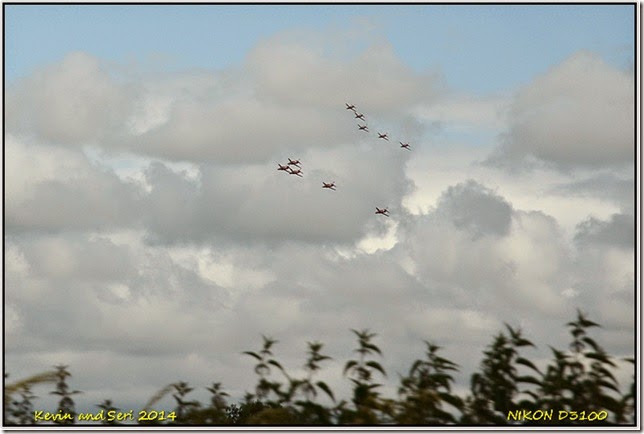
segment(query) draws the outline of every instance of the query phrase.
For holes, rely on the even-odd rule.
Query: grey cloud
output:
[[[88,143],[94,143],[110,134],[110,130],[121,127],[128,115],[131,89],[120,85],[110,76],[97,58],[81,52],[75,52],[68,55],[58,63],[45,67],[7,89],[7,104],[10,108],[7,118],[7,130],[16,133],[34,134],[40,139],[64,145],[79,146]]]
[[[441,195],[437,207],[440,213],[444,213],[454,223],[456,227],[468,230],[476,237],[488,235],[504,236],[508,234],[511,225],[512,207],[508,202],[487,188],[473,180],[468,180],[467,182],[450,187]]]
[[[595,54],[587,52],[578,52],[519,90],[509,112],[509,128],[501,138],[501,144],[487,160],[488,164],[506,167],[543,163],[564,170],[577,167],[621,167],[634,159],[634,85],[633,76],[610,66]]]
[[[71,184],[59,181],[44,182],[35,186],[33,197],[26,200],[18,207],[8,212],[7,219],[8,230],[15,231],[101,230],[132,226],[136,220],[136,199],[132,197],[132,188],[122,184],[119,180],[109,175],[102,179],[87,180],[99,182]]]
[[[197,240],[202,237],[207,239],[207,233],[203,232],[203,222],[197,221],[197,209],[200,203],[200,197],[198,184],[187,179],[179,173],[174,172],[165,165],[159,162],[152,162],[145,170],[145,177],[151,188],[150,192],[144,196],[143,201],[145,212],[142,218],[144,225],[147,229],[148,241],[153,243],[162,238],[180,241]],[[214,209],[222,210],[216,203],[207,204]]]
[[[132,227],[137,225],[141,190],[135,184],[121,181],[111,169],[92,163],[77,149],[65,150],[45,145],[24,144],[11,137],[6,142],[7,152],[11,157],[6,166],[9,176],[6,181],[8,206],[6,214],[7,232],[17,232],[38,231],[42,232],[65,231],[102,230]]]
[[[371,143],[363,147],[344,147],[310,152],[298,158],[302,160],[304,176],[300,178],[276,170],[277,163],[286,161],[286,157],[268,165],[254,165],[226,167],[205,164],[200,166],[200,178],[198,183],[190,181],[159,164],[147,170],[147,180],[153,188],[145,200],[147,210],[145,219],[151,238],[161,242],[206,242],[214,240],[256,243],[272,243],[284,240],[297,240],[316,243],[352,243],[365,236],[365,223],[374,218],[373,211],[376,206],[400,207],[401,198],[413,187],[403,173],[407,155],[394,147],[379,148]],[[337,191],[322,190],[322,181],[336,181]]]
[[[283,107],[273,103],[259,103],[248,96],[225,101],[214,100],[205,102],[186,101],[173,104],[167,121],[139,135],[126,137],[119,146],[126,144],[129,149],[149,155],[175,160],[238,164],[267,162],[275,153],[282,153],[289,149],[301,150],[312,146],[333,145],[350,136],[354,125],[343,121],[345,113],[341,112],[341,100],[337,100],[337,110],[317,110]]]
[[[521,306],[550,313],[561,312],[565,301],[560,292],[573,282],[570,271],[572,260],[563,233],[554,219],[540,212],[527,212],[516,210],[504,199],[474,181],[446,188],[435,210],[426,215],[410,216],[402,223],[398,233],[400,241],[396,247],[402,256],[411,262],[413,273],[437,296],[449,301],[449,306],[466,307],[477,311],[497,313],[501,317],[512,318],[515,310]],[[464,204],[479,202],[482,210],[495,210],[488,215],[497,217],[482,220]]]
[[[7,302],[19,307],[20,327],[6,338],[7,347],[15,354],[37,350],[63,348],[68,350],[89,351],[107,349],[124,354],[163,354],[180,352],[190,348],[186,336],[191,333],[194,339],[206,343],[210,332],[198,332],[199,318],[208,320],[209,316],[226,309],[229,298],[226,290],[204,279],[194,271],[173,261],[164,250],[148,249],[140,250],[128,245],[116,244],[106,239],[66,234],[30,240],[18,239],[11,241],[12,248],[18,250],[24,259],[28,272],[10,271],[7,276]],[[172,327],[165,329],[171,316]]]
[[[91,281],[109,281],[135,277],[137,272],[133,265],[133,254],[127,246],[117,245],[107,239],[99,237],[87,240],[78,234],[73,234],[63,238],[54,236],[38,238],[26,238],[20,243],[23,251],[28,260],[29,268],[33,276],[43,278],[66,278],[72,276],[80,280]]]
[[[354,46],[353,36],[342,39],[332,38],[323,43],[311,44],[310,35],[283,33],[261,43],[249,54],[247,66],[257,84],[260,98],[296,106],[334,107],[340,101],[350,99],[366,111],[378,113],[402,110],[417,102],[427,98],[431,99],[443,91],[444,84],[438,74],[422,75],[415,73],[398,58],[389,44],[382,42],[372,44],[354,54],[349,59],[336,55],[345,51],[346,46]]]
[[[84,53],[72,53],[59,62],[38,71],[8,91],[7,102],[12,109],[7,117],[7,130],[64,146],[98,145],[104,152],[126,152],[178,161],[242,164],[265,163],[276,155],[291,151],[340,146],[355,138],[356,120],[347,118],[344,102],[353,98],[366,113],[373,128],[375,119],[384,126],[406,123],[405,129],[418,129],[409,114],[410,105],[419,100],[433,98],[438,77],[414,75],[394,54],[389,46],[375,46],[361,49],[347,60],[327,57],[341,41],[329,42],[326,48],[316,48],[298,41],[276,37],[257,46],[244,64],[225,71],[183,73],[172,76],[149,76],[121,74],[117,77],[96,58]],[[360,71],[371,71],[363,78],[355,78]]]
[[[85,105],[85,95],[105,103],[104,107],[87,106],[82,113],[83,126],[66,125],[71,108],[63,103],[61,118],[38,119],[48,114],[27,97],[8,123],[8,128],[70,145],[65,153],[51,146],[8,146],[12,176],[8,176],[6,294],[13,324],[6,338],[8,371],[20,378],[60,362],[72,364],[75,386],[99,402],[107,394],[123,407],[139,405],[160,387],[180,378],[200,386],[210,377],[240,397],[252,381],[252,363],[239,353],[261,345],[261,332],[280,339],[279,351],[288,366],[300,368],[307,339],[319,339],[333,358],[331,377],[342,383],[341,362],[350,356],[355,343],[348,328],[372,328],[385,354],[391,382],[422,352],[422,339],[436,340],[468,374],[476,367],[486,342],[505,322],[524,323],[537,344],[565,346],[559,333],[578,305],[589,306],[622,340],[611,340],[608,349],[628,353],[633,324],[622,316],[632,305],[633,262],[625,245],[625,213],[605,222],[591,219],[578,228],[578,243],[569,243],[554,219],[542,213],[522,211],[479,181],[468,181],[445,189],[435,210],[426,215],[409,215],[400,204],[415,186],[405,173],[413,154],[358,132],[343,102],[348,99],[364,108],[368,119],[391,128],[392,135],[420,135],[423,128],[405,110],[420,98],[432,99],[436,80],[409,72],[385,45],[376,45],[340,60],[279,37],[257,47],[237,75],[210,73],[158,79],[153,77],[124,104],[118,87],[115,100],[104,96],[114,84],[93,59],[76,58],[81,71],[74,75],[68,59],[47,72],[98,82],[96,90],[73,98]],[[99,138],[107,151],[127,151],[195,163],[196,179],[179,172],[166,161],[150,162],[142,174],[150,190],[120,180],[115,173],[85,158],[76,145]],[[387,228],[384,221],[397,223],[395,248],[367,255],[351,249],[366,235],[382,235]],[[302,159],[305,178],[286,175],[275,168],[289,156]],[[122,381],[105,386],[99,366],[125,370]],[[293,65],[265,64],[272,54],[282,59],[293,48]],[[568,186],[578,191],[602,191],[599,180]],[[119,241],[110,232],[126,229],[136,233],[136,240]],[[374,206],[389,206],[393,216],[386,220],[374,215]],[[251,272],[265,273],[250,286],[236,277]],[[217,259],[230,259],[236,269],[231,278]],[[336,180],[337,192],[321,190],[322,180]],[[283,80],[286,66],[292,67],[292,89]],[[348,259],[335,253],[336,246],[354,252]],[[308,74],[319,89],[311,91],[302,78]],[[207,274],[202,270],[209,254],[215,258]],[[561,293],[569,287],[580,293],[568,299]],[[68,78],[53,80],[68,90]],[[8,100],[14,105],[26,86]],[[600,65],[590,78],[606,73]],[[614,190],[626,188],[616,177]],[[525,102],[538,97],[526,90]],[[119,133],[106,132],[114,122]],[[325,67],[330,74],[312,74]],[[150,371],[151,363],[165,367]],[[374,74],[359,75],[364,67]]]
[[[603,173],[572,182],[559,184],[551,189],[549,193],[560,195],[568,195],[599,198],[611,202],[615,203],[626,209],[633,207],[635,186],[633,178],[627,179],[611,173]]]
[[[613,214],[609,221],[604,221],[591,217],[584,221],[578,224],[576,228],[575,241],[580,244],[585,246],[592,245],[601,245],[616,246],[631,250],[635,247],[635,221],[633,215],[617,214]]]

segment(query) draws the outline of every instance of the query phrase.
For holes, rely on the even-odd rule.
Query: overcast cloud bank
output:
[[[387,358],[383,363],[392,373],[405,371],[427,338],[444,347],[448,357],[461,364],[460,387],[478,364],[484,347],[505,322],[520,326],[547,358],[547,345],[566,346],[563,326],[579,307],[603,327],[599,341],[615,356],[632,356],[634,331],[633,78],[590,52],[578,52],[516,91],[509,101],[499,98],[489,105],[448,92],[438,71],[417,75],[382,41],[348,53],[340,36],[327,44],[284,34],[262,41],[235,70],[184,72],[169,76],[131,77],[119,75],[97,57],[77,51],[7,87],[5,207],[6,369],[16,379],[61,363],[70,364],[74,385],[97,403],[109,397],[122,407],[139,406],[164,384],[183,379],[198,387],[219,381],[238,398],[252,385],[247,375],[252,364],[239,353],[259,346],[261,333],[278,338],[283,363],[294,368],[302,364],[306,341],[321,340],[329,354],[343,361],[354,346],[348,329],[371,328]],[[459,135],[437,144],[437,126],[452,127],[456,125],[494,132],[495,141],[465,148]],[[561,199],[593,198],[596,208],[576,210],[572,235],[547,205]],[[448,155],[455,156],[457,171],[449,176],[413,164],[438,161]],[[303,179],[275,170],[289,157],[302,159]],[[360,132],[345,102],[356,103],[372,133]],[[120,381],[106,385],[104,374],[110,368],[121,373]],[[530,164],[539,168],[531,178],[512,177]],[[537,199],[519,192],[533,193],[537,176],[545,189]],[[389,206],[391,218],[374,215],[375,206]],[[473,117],[472,107],[494,109],[494,113]],[[337,191],[322,190],[321,182],[336,180]],[[391,142],[378,141],[375,131],[389,131]],[[399,148],[398,140],[412,142],[412,152]],[[447,111],[435,110],[440,101],[452,101]]]

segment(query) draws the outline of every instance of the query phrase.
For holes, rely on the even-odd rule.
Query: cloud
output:
[[[463,207],[475,209],[476,204],[483,200],[482,210],[490,209],[502,212],[503,220],[500,224],[494,219],[488,220],[489,227],[458,222],[451,212],[452,205],[449,200],[441,200],[434,211],[424,215],[411,216],[401,227],[401,240],[396,248],[411,261],[411,269],[429,290],[433,292],[450,305],[498,313],[499,317],[515,318],[513,312],[518,306],[529,307],[549,316],[560,311],[565,300],[559,295],[569,282],[570,277],[566,271],[571,261],[562,232],[553,218],[539,212],[529,212],[514,210],[502,197],[496,197],[480,184],[470,182],[447,189],[443,197],[456,196]],[[468,190],[476,192],[487,191],[487,195],[453,195],[454,191]],[[475,214],[470,222],[476,221],[479,214]]]
[[[355,45],[351,37],[333,39],[333,47],[316,39],[311,45],[311,34],[285,33],[275,36],[259,44],[248,56],[247,67],[257,84],[260,98],[296,106],[333,107],[340,101],[351,100],[368,111],[377,113],[403,110],[417,102],[432,98],[442,91],[442,83],[439,75],[419,75],[405,65],[395,54],[392,46],[385,42],[376,42],[355,54],[349,59],[332,54],[345,51],[339,45]]]
[[[132,153],[136,155],[175,161],[245,164],[267,163],[277,154],[346,145],[354,136],[356,124],[344,109],[344,102],[352,99],[367,115],[367,122],[374,127],[408,129],[419,129],[409,111],[415,102],[430,100],[440,92],[440,77],[435,74],[421,75],[413,72],[395,55],[391,46],[378,42],[349,51],[346,57],[330,55],[347,44],[354,45],[349,36],[326,39],[318,32],[284,33],[260,42],[248,55],[243,63],[222,71],[191,71],[162,75],[117,71],[90,54],[79,52],[69,54],[59,62],[40,69],[8,90],[7,102],[13,108],[7,120],[7,130],[13,134],[73,148],[91,143],[107,153]]]
[[[575,241],[584,246],[588,246],[589,244],[615,246],[624,248],[630,250],[634,249],[635,237],[635,218],[631,215],[617,214],[613,214],[609,221],[602,221],[592,217],[589,218],[577,226],[577,232],[575,236]]]
[[[593,53],[582,51],[570,57],[518,91],[509,111],[509,127],[502,137],[502,143],[488,159],[489,164],[509,166],[520,164],[541,162],[562,169],[585,167],[620,167],[633,161],[634,153],[634,84],[632,74],[614,68]]]
[[[67,55],[62,61],[43,68],[7,89],[7,104],[13,109],[7,113],[6,129],[14,133],[34,135],[43,140],[71,146],[77,146],[98,141],[122,125],[128,114],[129,106],[128,93],[132,90],[125,86],[119,85],[106,71],[105,67],[97,58],[82,52],[74,52]]]
[[[166,353],[169,347],[162,344],[164,337],[170,339],[183,348],[180,337],[196,326],[192,314],[201,316],[223,309],[227,302],[227,291],[206,280],[195,271],[178,264],[163,250],[145,248],[130,240],[130,244],[117,244],[105,236],[73,235],[67,234],[9,241],[9,248],[12,252],[7,283],[13,288],[22,288],[7,295],[7,299],[16,306],[23,326],[7,337],[7,346],[11,352],[28,352],[37,349],[65,348],[90,351],[107,347],[116,352]],[[171,330],[166,330],[164,325],[171,314],[176,319]]]
[[[223,167],[204,164],[199,167],[199,182],[194,182],[160,164],[151,165],[146,171],[147,181],[152,190],[144,199],[146,213],[144,220],[152,238],[160,242],[173,242],[186,241],[197,242],[213,240],[255,243],[273,243],[285,240],[296,240],[314,243],[338,243],[350,244],[364,237],[370,229],[367,223],[374,219],[373,211],[376,206],[400,207],[400,198],[414,187],[404,175],[405,160],[410,157],[395,147],[383,148],[367,143],[363,147],[347,146],[339,148],[311,150],[300,157],[304,175],[300,178],[276,170],[277,162],[286,163],[286,157],[269,164]],[[322,181],[336,181],[337,191],[322,190]]]
[[[620,114],[628,108],[629,79],[588,53],[573,57],[519,91],[508,116],[507,139],[497,154],[513,164],[531,158],[576,170],[576,175],[542,169],[516,175],[474,163],[490,151],[465,137],[444,142],[433,135],[436,120],[449,128],[490,135],[505,125],[505,99],[445,93],[440,76],[412,72],[383,39],[340,34],[327,40],[322,33],[280,33],[259,43],[241,64],[224,71],[183,71],[168,75],[113,73],[99,59],[79,52],[41,70],[9,90],[6,151],[6,238],[7,366],[13,377],[25,376],[57,363],[70,363],[75,386],[97,402],[109,397],[123,408],[139,406],[163,385],[182,379],[198,387],[221,380],[236,400],[253,386],[252,365],[240,352],[259,347],[262,332],[278,339],[280,361],[290,368],[301,369],[307,340],[321,340],[333,360],[324,374],[334,389],[348,390],[340,372],[355,344],[350,328],[376,331],[391,384],[421,353],[425,338],[445,347],[445,355],[462,365],[458,387],[465,388],[486,344],[505,322],[521,326],[546,354],[548,345],[566,346],[561,330],[579,306],[589,309],[592,319],[606,322],[607,350],[631,356],[634,322],[623,314],[633,308],[633,214],[626,206],[632,191],[623,164],[628,158]],[[371,134],[360,132],[344,101],[355,103],[366,115]],[[303,178],[275,170],[290,157],[301,159]],[[106,385],[104,368],[112,366],[124,375]],[[390,207],[391,218],[374,215],[376,205]],[[322,190],[322,181],[336,181],[337,191]],[[399,149],[397,140],[412,142],[412,152]],[[389,132],[391,142],[376,139],[375,131]],[[568,125],[551,124],[550,111]]]
[[[7,158],[6,200],[8,204],[6,218],[8,232],[21,231],[42,231],[110,229],[135,225],[139,214],[138,201],[140,191],[136,184],[122,181],[107,167],[90,162],[86,156],[77,149],[67,149],[53,146],[30,143],[8,135],[5,141],[5,150]]]
[[[475,237],[490,234],[502,236],[507,234],[510,228],[512,209],[509,203],[502,198],[480,184],[469,179],[466,183],[457,185],[453,187],[449,187],[439,200],[438,206],[458,228],[465,228],[471,231]]]
[[[605,173],[592,175],[577,181],[567,182],[563,182],[553,186],[549,192],[553,194],[560,195],[581,197],[596,198],[609,202],[615,203],[619,205],[623,212],[633,212],[634,202],[634,189],[635,187],[633,178],[623,178],[621,174]]]
[[[599,286],[583,287],[586,268],[610,258],[597,273],[620,270],[619,276],[628,277],[632,261],[619,255],[577,259],[578,269],[572,263],[574,256],[554,219],[542,213],[518,210],[504,198],[482,184],[470,181],[445,188],[434,212],[413,216],[399,210],[395,247],[371,254],[339,255],[332,243],[295,240],[277,243],[252,244],[253,233],[229,243],[187,244],[179,246],[149,244],[144,233],[88,235],[63,234],[11,239],[8,244],[6,285],[21,291],[8,291],[7,301],[12,308],[12,331],[6,339],[12,375],[60,362],[72,364],[75,384],[90,396],[107,397],[136,407],[163,385],[180,378],[194,384],[203,384],[206,378],[222,382],[237,400],[253,386],[252,365],[240,352],[259,347],[262,332],[280,340],[275,354],[288,369],[300,369],[306,342],[315,339],[325,343],[325,353],[334,357],[325,370],[333,390],[345,390],[341,362],[348,359],[355,344],[349,328],[369,328],[378,334],[378,343],[386,356],[382,363],[391,375],[405,372],[414,358],[420,357],[424,338],[444,346],[446,355],[462,365],[458,384],[465,384],[480,360],[482,350],[504,321],[521,327],[547,353],[546,343],[562,348],[567,341],[560,336],[563,325],[582,300],[602,298]],[[197,191],[198,187],[164,165],[149,166],[153,186],[171,198]],[[454,203],[464,209],[482,203],[482,209],[501,209],[511,217],[509,225],[476,226],[472,216],[468,226],[455,223]],[[113,360],[114,366],[127,367],[126,380],[108,386],[92,375],[94,358]],[[615,313],[630,306],[618,293],[600,312],[611,334],[629,324],[615,321]],[[608,350],[628,353],[628,343],[623,338],[609,343]],[[151,358],[164,365],[163,372],[149,373]],[[251,285],[231,277],[257,273]],[[563,291],[570,287],[582,292],[571,300]],[[19,368],[14,368],[28,353],[31,359]],[[488,232],[472,238],[472,228]],[[45,305],[37,301],[48,297],[53,299]],[[32,356],[36,348],[39,355],[36,362]],[[284,181],[303,181],[283,176]]]

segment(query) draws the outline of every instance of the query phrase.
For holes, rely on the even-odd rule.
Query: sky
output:
[[[205,388],[218,380],[234,399],[253,389],[252,360],[241,352],[260,348],[262,334],[278,339],[275,354],[289,371],[302,373],[307,341],[319,340],[332,358],[322,374],[333,390],[350,390],[340,371],[356,346],[350,328],[375,331],[389,377],[382,391],[395,397],[396,381],[424,351],[424,339],[442,346],[443,355],[460,365],[456,390],[465,393],[486,347],[506,323],[519,327],[538,347],[525,355],[543,366],[550,357],[549,345],[564,349],[569,342],[565,325],[579,308],[604,327],[594,335],[612,356],[633,357],[635,329],[634,5],[384,5],[249,5],[137,6],[5,5],[5,215],[5,371],[15,380],[67,363],[84,412],[108,398],[122,408],[138,408],[166,384],[183,380],[195,387],[194,398],[206,400]],[[302,160],[302,178],[276,170],[290,158]],[[370,131],[364,133],[346,103],[355,104]],[[52,401],[45,391],[34,390],[42,405]],[[389,207],[390,217],[374,214],[375,207]],[[624,386],[633,374],[624,368],[619,377]],[[335,180],[336,192],[321,188]]]

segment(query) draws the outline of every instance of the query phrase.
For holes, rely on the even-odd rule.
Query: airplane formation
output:
[[[277,171],[283,171],[291,175],[295,175],[303,178],[303,173],[301,169],[301,163],[299,159],[294,160],[288,157],[288,162],[283,165],[278,163]],[[364,125],[358,124],[358,129],[368,133],[369,131],[364,114],[358,112],[355,105],[345,103],[347,110],[351,110],[354,114],[354,118],[364,121]],[[391,216],[387,207],[382,208],[376,207],[375,215]],[[322,188],[336,191],[335,181],[327,182],[322,181]],[[388,133],[383,133],[377,132],[378,138],[387,141],[389,141]],[[400,147],[409,151],[411,150],[410,144],[399,141]]]
[[[299,160],[293,160],[289,158],[288,160],[289,160],[287,164],[283,165],[278,163],[278,167],[277,170],[280,171],[284,171],[289,174],[294,175],[301,177],[303,177],[301,169],[301,164]],[[294,165],[295,169],[293,169],[292,165],[293,167]]]
[[[364,115],[358,112],[355,105],[345,103],[346,107],[346,110],[351,110],[354,114],[356,119],[361,119],[364,123],[364,125],[358,123],[358,128],[360,131],[369,132],[368,126]],[[376,207],[375,214],[379,215],[383,215],[389,218],[389,211],[387,207],[383,208]],[[378,138],[387,141],[389,141],[388,133],[377,132]],[[411,152],[411,147],[409,143],[404,143],[400,141],[400,147],[405,149]]]

